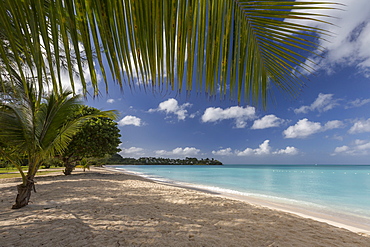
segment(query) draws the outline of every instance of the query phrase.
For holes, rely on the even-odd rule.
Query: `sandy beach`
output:
[[[265,207],[253,205],[242,201],[210,193],[157,183],[140,177],[95,168],[86,172],[76,171],[72,176],[50,175],[36,178],[37,193],[33,193],[30,205],[18,210],[10,209],[16,197],[16,185],[20,183],[20,179],[0,179],[0,246],[143,246],[305,246],[370,246],[370,237],[321,222]]]

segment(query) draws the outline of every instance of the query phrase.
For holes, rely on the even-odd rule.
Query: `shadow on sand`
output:
[[[37,177],[37,193],[32,194],[30,205],[18,210],[10,209],[16,194],[15,186],[18,182],[0,185],[1,198],[0,225],[0,246],[175,246],[288,246],[297,244],[301,246],[366,246],[370,239],[354,233],[311,220],[299,218],[289,214],[252,206],[245,203],[186,189],[154,183],[143,178],[119,173],[105,173],[95,171],[67,176]],[[353,239],[352,243],[347,241]]]

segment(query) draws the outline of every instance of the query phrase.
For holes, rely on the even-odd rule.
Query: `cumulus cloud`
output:
[[[340,153],[347,152],[350,148],[348,146],[344,145],[345,146],[337,147],[336,147],[334,152],[336,153]]]
[[[193,156],[199,154],[200,150],[196,148],[192,147],[188,147],[182,148],[179,147],[172,150],[173,151],[159,150],[155,151],[155,154],[161,156],[173,156],[171,155],[180,156]]]
[[[231,148],[221,149],[217,151],[212,151],[212,154],[222,156],[236,155],[239,156],[253,156],[274,155],[295,155],[299,153],[298,149],[294,147],[289,147],[289,146],[284,149],[277,150],[275,151],[271,151],[272,148],[269,144],[270,140],[266,140],[261,144],[260,144],[258,148],[246,148],[245,150],[239,151],[241,150],[236,150],[233,152]]]
[[[290,126],[285,130],[283,132],[285,138],[305,138],[311,135],[316,133],[321,132],[332,129],[339,128],[343,127],[343,123],[341,121],[337,120],[329,121],[323,126],[318,122],[312,122],[310,121],[306,118],[300,120],[295,124],[296,125]]]
[[[142,120],[139,118],[135,116],[128,115],[126,116],[118,122],[119,127],[120,126],[133,125],[139,127],[143,125]]]
[[[320,93],[317,98],[311,105],[307,106],[301,106],[300,108],[294,109],[294,111],[296,114],[301,113],[306,113],[310,111],[314,111],[325,112],[333,108],[338,105],[338,101],[337,99],[333,99],[333,94],[324,94]]]
[[[235,121],[235,127],[238,128],[245,128],[247,124],[246,120],[254,119],[255,117],[255,108],[250,106],[244,107],[237,106],[233,106],[225,109],[212,107],[207,108],[201,118],[203,123],[204,122],[215,122],[228,119],[234,119]]]
[[[299,153],[299,150],[297,148],[288,146],[289,147],[284,148],[286,149],[281,149],[274,152],[274,154],[280,154],[295,155]]]
[[[227,148],[225,149],[221,149],[217,151],[212,151],[212,154],[217,155],[224,156],[228,156],[233,155],[232,149],[231,148]]]
[[[186,108],[192,106],[192,104],[188,103],[184,103],[186,104],[179,105],[177,100],[173,98],[171,98],[167,100],[160,103],[157,109],[149,109],[149,112],[155,112],[159,111],[160,112],[164,112],[167,114],[173,114],[177,115],[178,120],[186,120],[184,119],[188,116]]]
[[[351,134],[362,133],[366,132],[370,132],[370,118],[366,120],[360,120],[356,122],[355,122],[348,132]]]
[[[236,151],[237,156],[242,156],[259,155],[270,154],[271,147],[269,145],[269,140],[265,140],[262,144],[260,144],[258,148],[254,149],[250,148],[247,148],[243,151]]]
[[[368,0],[356,0],[355,5],[353,0],[336,0],[335,2],[341,3],[344,5],[339,7],[345,11],[337,10],[311,10],[317,13],[333,16],[336,18],[325,19],[335,25],[331,25],[324,23],[316,23],[317,27],[327,30],[335,35],[322,37],[329,41],[327,42],[322,39],[321,44],[325,49],[323,58],[315,58],[317,67],[325,69],[330,73],[335,70],[337,66],[341,67],[346,66],[356,66],[359,72],[368,77],[370,76],[370,50],[368,46],[370,42],[370,5]],[[298,20],[294,20],[300,24],[313,25],[312,23],[304,22]]]
[[[137,157],[143,155],[144,155],[144,149],[142,148],[134,147],[126,148],[122,148],[120,145],[121,150],[122,151],[118,153],[124,157]]]
[[[285,131],[284,129],[283,133],[285,136],[285,138],[304,138],[309,136],[320,131],[322,127],[320,123],[316,122],[310,122],[307,118],[299,120],[295,125],[288,127]]]
[[[364,140],[356,140],[348,146],[346,145],[338,147],[336,147],[333,154],[331,155],[337,155],[341,154],[350,155],[370,155],[370,141]]]
[[[262,119],[255,120],[253,126],[252,125],[251,129],[264,129],[274,127],[279,127],[281,123],[285,122],[283,120],[279,118],[274,115],[267,115],[261,118]]]
[[[109,99],[108,98],[107,103],[114,103],[116,101],[113,99]]]

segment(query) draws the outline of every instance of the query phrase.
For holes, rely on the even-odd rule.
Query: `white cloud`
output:
[[[367,153],[368,150],[370,150],[370,142],[366,142],[366,143],[359,145],[356,147],[359,151],[365,151]]]
[[[109,99],[108,98],[107,103],[114,103],[116,101],[113,99]]]
[[[348,146],[346,145],[338,147],[336,147],[333,154],[331,155],[337,155],[341,154],[350,155],[356,156],[354,155],[370,155],[370,142],[365,140],[355,140],[352,144]]]
[[[217,151],[212,151],[212,154],[217,155],[224,156],[228,156],[233,155],[232,150],[231,148],[227,148],[225,149],[221,149]]]
[[[337,147],[336,147],[334,152],[336,153],[340,153],[347,152],[349,149],[349,147],[344,145],[345,146]]]
[[[329,121],[324,125],[323,130],[323,131],[332,129],[341,128],[345,125],[340,121],[338,120],[331,120],[333,121]]]
[[[193,156],[199,154],[200,150],[196,148],[192,147],[188,147],[182,148],[179,147],[172,150],[173,151],[159,150],[155,151],[156,156],[157,155],[164,156]]]
[[[155,154],[160,156],[167,155],[168,155],[169,152],[165,150],[159,150],[155,151]]]
[[[164,112],[167,114],[173,114],[177,115],[178,120],[185,120],[188,114],[187,115],[187,111],[188,110],[184,109],[193,105],[189,103],[187,103],[180,105],[179,105],[177,100],[173,98],[171,98],[167,100],[162,102],[159,104],[158,108],[154,109],[149,109],[149,112],[155,112],[157,111]]]
[[[326,69],[328,72],[332,72],[336,66],[356,66],[361,73],[368,77],[370,76],[370,51],[369,47],[370,39],[370,5],[368,0],[337,0],[334,2],[342,3],[344,6],[336,6],[343,10],[311,10],[317,13],[333,16],[336,18],[325,19],[335,25],[331,25],[324,23],[316,23],[317,27],[330,31],[334,35],[322,37],[329,41],[322,40],[321,44],[325,49],[322,59],[317,58],[316,61],[319,67]],[[303,24],[313,25],[312,23],[302,22],[299,20],[294,21]]]
[[[91,79],[91,75],[89,67],[87,63],[81,63],[74,58],[72,58],[73,70],[78,73],[72,73],[73,85],[73,89],[71,83],[72,81],[69,74],[68,69],[61,66],[60,76],[62,89],[73,91],[77,94],[83,94],[82,77],[84,78],[86,85],[86,90],[88,91],[92,89]],[[41,48],[44,52],[42,57],[46,66],[47,73],[51,74],[50,69],[57,73],[57,68],[53,65],[52,70],[49,66],[49,62],[45,52],[45,45],[42,38],[41,41]],[[47,82],[44,87],[46,91],[51,92],[54,86]],[[96,78],[98,83],[99,84],[102,79],[102,75],[95,69],[96,74]],[[69,47],[71,54],[75,53],[75,49],[71,42]],[[81,42],[78,44],[80,52],[84,50]],[[59,42],[59,47],[65,47],[62,41]],[[60,54],[61,56],[65,56],[65,51],[64,53],[62,48],[59,52],[62,51]],[[25,72],[27,73],[31,73],[31,71],[27,68]],[[51,52],[53,52],[54,48],[53,46],[50,46]],[[79,64],[82,69],[80,74]],[[38,73],[33,69],[32,69],[36,75]],[[95,63],[93,63],[93,64],[95,68]],[[84,54],[81,55],[84,56]]]
[[[172,154],[179,155],[197,155],[200,151],[200,150],[193,147],[190,147],[180,148],[179,147],[177,148],[172,151],[174,153]]]
[[[64,70],[62,70],[61,73],[61,81],[62,87],[71,91],[72,91],[71,80],[68,72]],[[73,76],[74,88],[74,92],[77,94],[82,94],[83,92],[83,88],[82,83],[80,77],[75,74]],[[85,79],[87,85],[87,89],[91,89],[91,81],[90,72],[87,66],[82,65],[83,67],[83,71],[84,71],[83,75]],[[78,69],[75,65],[75,70],[78,71]]]
[[[201,118],[203,123],[204,122],[214,122],[229,119],[234,119],[236,128],[245,128],[247,124],[246,122],[247,120],[255,118],[255,108],[250,106],[245,107],[245,108],[238,106],[232,106],[234,107],[226,108],[226,109],[211,107],[207,108]]]
[[[280,154],[295,155],[299,153],[299,150],[297,148],[288,146],[289,147],[284,148],[286,149],[281,149],[274,152],[274,154]]]
[[[282,131],[285,136],[285,138],[305,138],[311,135],[316,133],[321,132],[332,129],[344,127],[342,122],[337,120],[329,121],[323,126],[318,122],[312,122],[310,121],[306,118],[303,119],[299,120],[295,125],[291,126],[289,126],[286,130]]]
[[[370,118],[366,120],[360,120],[354,123],[354,124],[350,129],[348,132],[352,134],[359,133],[370,132]]]
[[[315,101],[309,106],[301,106],[301,107],[297,109],[293,109],[296,114],[301,113],[306,113],[310,111],[314,111],[316,110],[320,112],[324,112],[329,110],[333,108],[338,105],[338,100],[334,99],[333,98],[333,94],[324,94],[320,93]]]
[[[135,116],[128,115],[126,116],[118,122],[119,127],[120,126],[133,125],[139,127],[143,125],[143,124],[140,118],[139,118]]]
[[[270,154],[270,150],[271,148],[269,145],[269,140],[265,140],[262,144],[260,144],[258,148],[255,149],[247,148],[243,151],[236,151],[237,156],[242,156],[259,155],[265,155]]]
[[[256,156],[265,155],[297,155],[299,152],[297,148],[288,146],[284,149],[277,150],[275,151],[271,151],[271,148],[269,144],[270,140],[265,140],[261,145],[260,143],[259,147],[254,149],[250,148],[246,148],[246,149],[242,151],[236,150],[235,153],[238,156],[247,156],[258,155]],[[232,151],[230,150],[229,150],[230,152]]]
[[[355,144],[353,145],[360,146],[364,144],[368,142],[365,140],[356,139],[353,143]]]
[[[274,115],[267,115],[262,118],[254,121],[254,123],[251,129],[264,129],[274,127],[278,127],[283,121],[283,120],[279,118]]]
[[[118,153],[124,157],[137,157],[143,155],[144,155],[144,149],[142,148],[134,147],[126,148],[122,148],[121,146],[119,147],[123,150],[122,151]]]
[[[332,139],[340,141],[343,141],[344,138],[342,138],[344,137],[336,134],[330,138],[332,138]]]
[[[193,118],[192,119],[196,117],[198,114],[199,116],[199,111],[196,112],[189,115],[189,118]]]
[[[232,155],[243,156],[253,156],[274,155],[296,155],[300,152],[297,148],[288,146],[284,149],[277,150],[275,151],[271,151],[271,148],[269,144],[270,140],[266,140],[261,144],[260,144],[258,148],[252,149],[254,148],[246,148],[244,151],[236,150],[233,152],[231,148],[221,149],[217,151],[212,151],[212,154],[222,156],[228,156]]]
[[[344,108],[348,109],[351,108],[360,107],[366,104],[370,103],[370,99],[356,99],[356,100],[349,102],[347,106]]]
[[[283,133],[285,136],[285,138],[304,138],[309,136],[320,131],[322,127],[320,123],[316,122],[312,122],[308,121],[309,120],[305,118],[300,120],[293,126],[288,127]]]

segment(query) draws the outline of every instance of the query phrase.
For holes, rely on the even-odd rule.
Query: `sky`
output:
[[[305,87],[295,99],[278,91],[273,91],[274,101],[269,101],[266,109],[226,99],[222,101],[218,98],[210,99],[203,93],[192,92],[188,95],[169,91],[156,93],[138,88],[131,91],[125,86],[122,90],[112,82],[107,93],[95,98],[87,98],[86,104],[102,110],[119,110],[118,125],[121,135],[120,154],[124,157],[158,157],[181,158],[189,157],[206,158],[214,158],[226,164],[370,164],[370,0],[336,0],[345,5],[339,10],[328,10],[324,13],[337,17],[329,20],[335,25],[322,24],[318,26],[332,31],[334,35],[321,44],[326,49],[321,58],[313,58],[315,62],[315,73],[308,76]]]

